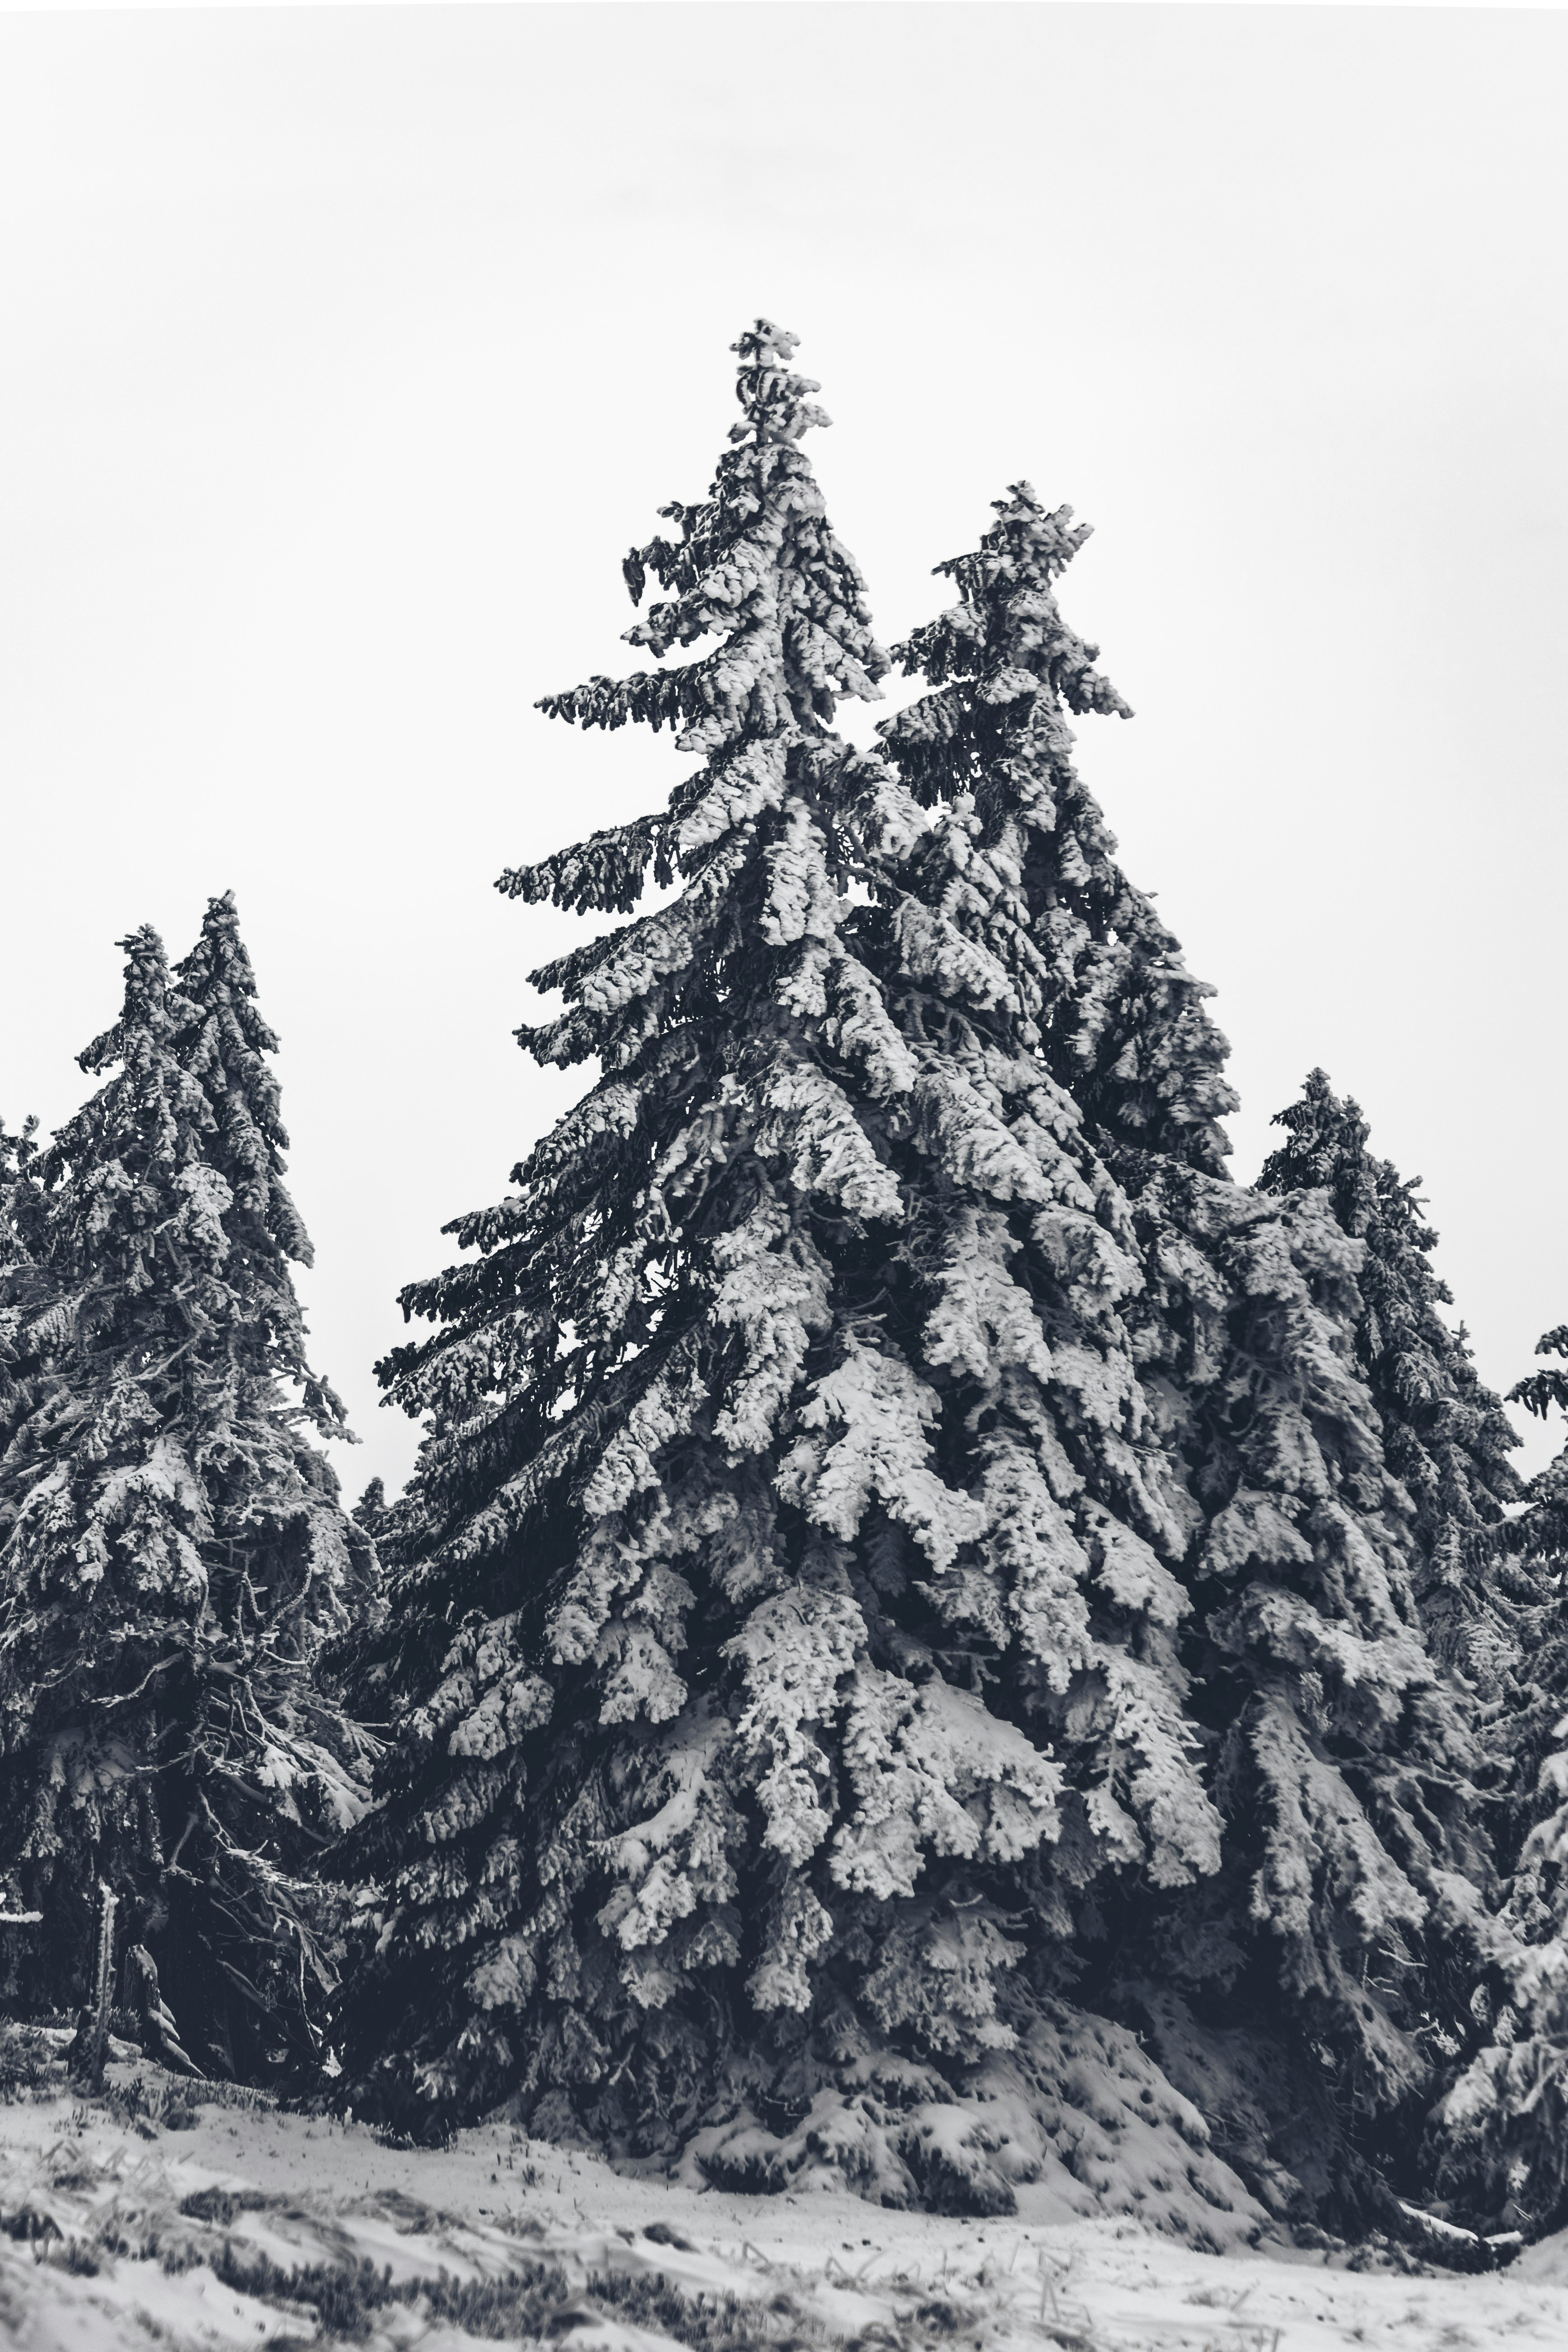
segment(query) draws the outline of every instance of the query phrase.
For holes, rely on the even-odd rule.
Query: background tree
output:
[[[210,899],[199,939],[174,975],[185,1008],[175,1047],[182,1064],[200,1081],[213,1115],[203,1139],[205,1159],[223,1176],[234,1197],[225,1223],[231,1242],[226,1278],[246,1283],[247,1311],[263,1339],[271,1376],[299,1412],[292,1427],[328,1437],[349,1437],[343,1403],[309,1364],[305,1324],[289,1266],[314,1264],[313,1247],[283,1180],[289,1140],[281,1122],[279,1087],[269,1060],[279,1042],[258,1011],[254,972],[239,933],[234,893]],[[328,1722],[350,1705],[360,1660],[384,1615],[375,1551],[383,1483],[374,1479],[343,1527],[344,1547],[327,1579],[310,1575],[289,1596],[287,1606],[299,1654],[310,1662],[310,1681],[328,1702]],[[339,1484],[325,1456],[307,1439],[296,1446],[299,1475],[317,1483],[337,1513]],[[356,1730],[352,1738],[362,1769],[370,1753]]]
[[[946,815],[925,856],[926,888],[985,939],[1006,970],[1023,1016],[1020,1042],[1041,1057],[1109,1148],[1131,1147],[1221,1175],[1231,1148],[1220,1122],[1238,1103],[1222,1071],[1229,1047],[1204,1009],[1214,990],[1184,969],[1180,943],[1116,863],[1116,840],[1073,765],[1069,714],[1133,715],[1095,665],[1100,650],[1072,632],[1060,614],[1054,583],[1091,533],[1066,507],[1049,512],[1026,482],[993,504],[998,520],[974,551],[937,564],[935,575],[953,580],[961,600],[894,650],[901,669],[922,677],[930,691],[879,728],[914,797]],[[968,863],[984,856],[984,887],[965,889]]]
[[[1520,1442],[1499,1398],[1479,1380],[1464,1326],[1453,1329],[1439,1312],[1453,1297],[1430,1262],[1438,1237],[1425,1220],[1419,1185],[1368,1150],[1368,1127],[1357,1103],[1337,1098],[1323,1070],[1310,1072],[1300,1101],[1275,1116],[1289,1139],[1267,1160],[1258,1182],[1268,1192],[1322,1188],[1342,1229],[1365,1245],[1357,1281],[1363,1305],[1355,1325],[1355,1356],[1382,1418],[1385,1459],[1410,1496],[1421,1566],[1418,1591],[1429,1640],[1438,1656],[1461,1669],[1496,1717],[1505,1697],[1517,1699],[1522,1627],[1519,1612],[1540,1600],[1532,1582],[1508,1570],[1479,1536],[1500,1526],[1524,1489],[1508,1457]]]
[[[1563,1451],[1531,1481],[1527,1492],[1528,1508],[1514,1517],[1505,1530],[1500,1530],[1498,1546],[1528,1562],[1537,1563],[1554,1595],[1561,1592],[1564,1561],[1568,1561],[1568,1451]],[[1509,1402],[1522,1403],[1529,1412],[1545,1422],[1554,1408],[1568,1411],[1568,1373],[1555,1364],[1520,1381],[1509,1393]],[[1568,1325],[1560,1325],[1546,1332],[1537,1343],[1537,1355],[1568,1358]]]
[[[1489,1533],[1480,1565],[1497,1577],[1524,1580],[1536,1602],[1527,1613],[1528,1656],[1506,1717],[1513,1765],[1505,1856],[1510,1867],[1492,1969],[1475,1999],[1484,2045],[1436,2113],[1428,2137],[1438,2186],[1468,2209],[1483,2211],[1495,2226],[1539,2234],[1568,2224],[1568,1622],[1564,1571],[1568,1558],[1568,1456],[1565,1451],[1531,1482],[1524,1509]],[[1551,1366],[1518,1383],[1510,1395],[1542,1418],[1568,1402],[1568,1376]],[[1568,1326],[1543,1334],[1538,1354],[1568,1356]]]
[[[1270,2202],[1358,2223],[1378,2194],[1364,2158],[1397,2163],[1404,2124],[1444,2078],[1432,2061],[1481,1967],[1487,1857],[1474,1826],[1478,1752],[1424,1638],[1414,1595],[1422,1556],[1354,1356],[1359,1252],[1311,1201],[1279,1202],[1223,1183],[1224,1046],[1170,933],[1117,866],[1100,813],[1074,771],[1065,710],[1123,709],[1059,614],[1054,583],[1088,533],[1016,484],[975,551],[942,565],[961,600],[897,653],[932,689],[880,729],[910,789],[942,814],[915,856],[922,893],[985,945],[1009,974],[1018,1004],[1015,1035],[1076,1094],[1090,1142],[1122,1194],[1136,1276],[1115,1304],[1138,1381],[1140,1435],[1163,1451],[1179,1509],[1158,1529],[1106,1487],[1106,1500],[1158,1549],[1173,1590],[1167,1608],[1169,1674],[1192,1677],[1191,1702],[1224,1832],[1215,1867],[1153,1903],[1134,1874],[1099,1885],[1076,1929],[1085,1983],[1151,2030],[1163,2063],[1224,2127],[1224,2146]],[[1095,1674],[1069,1684],[1049,1725],[1058,1737],[1104,1700]],[[1497,1458],[1508,1429],[1492,1400],[1473,1437]]]
[[[259,1057],[276,1043],[258,1019],[231,900],[216,900],[181,990],[151,929],[130,937],[121,1019],[79,1058],[105,1081],[40,1159],[29,1252],[47,1293],[23,1300],[17,1342],[35,1369],[0,1466],[0,1838],[19,1890],[47,1915],[17,1990],[36,2001],[79,1996],[91,1888],[101,1875],[121,1893],[126,1937],[151,1947],[182,2026],[207,2063],[249,2071],[313,2049],[307,2001],[329,1974],[300,1872],[311,1853],[362,1807],[363,1742],[312,1683],[312,1663],[369,1562],[366,1540],[337,1505],[335,1479],[307,1433],[338,1433],[342,1412],[303,1366],[300,1318],[283,1257],[307,1251],[283,1188],[275,1087]]]
[[[19,1134],[9,1131],[0,1119],[0,1454],[19,1419],[26,1416],[36,1402],[41,1351],[30,1336],[31,1322],[47,1291],[47,1276],[38,1259],[44,1198],[37,1168],[37,1120],[28,1119]]]
[[[43,1198],[37,1171],[37,1120],[27,1119],[19,1134],[11,1132],[0,1119],[0,1466],[5,1464],[14,1432],[37,1406],[48,1369],[48,1350],[35,1335],[34,1326],[50,1293],[47,1276],[36,1258]],[[22,1907],[18,1883],[11,1874],[0,1878],[0,1909],[14,1913]]]

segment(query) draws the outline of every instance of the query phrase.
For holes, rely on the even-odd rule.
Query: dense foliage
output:
[[[1475,1998],[1485,2044],[1432,2117],[1428,2153],[1438,2186],[1458,2203],[1533,2234],[1568,2223],[1568,1453],[1563,1453],[1530,1483],[1523,1507],[1495,1531],[1480,1552],[1480,1565],[1512,1594],[1528,1593],[1535,1605],[1522,1612],[1525,1655],[1499,1718],[1512,1761],[1506,1848],[1510,1867],[1491,1969]],[[1552,1366],[1519,1382],[1510,1396],[1542,1417],[1568,1403],[1568,1378]],[[1538,1354],[1568,1355],[1568,1326],[1543,1334]]]
[[[1277,1199],[1222,1182],[1223,1048],[1169,933],[1117,868],[1100,813],[1073,771],[1061,709],[1118,707],[1058,612],[1052,583],[1085,536],[1016,485],[976,552],[939,568],[957,580],[963,601],[900,652],[935,688],[880,730],[924,799],[945,811],[922,851],[927,894],[946,908],[963,906],[1015,980],[1018,1044],[1061,1070],[1126,1203],[1135,1272],[1114,1309],[1137,1375],[1127,1419],[1160,1465],[1175,1507],[1163,1528],[1141,1519],[1134,1493],[1100,1487],[1112,1510],[1154,1546],[1173,1582],[1163,1653],[1146,1624],[1131,1643],[1181,1692],[1221,1835],[1210,1865],[1162,1902],[1120,1871],[1073,1931],[1082,1978],[1143,2027],[1173,2076],[1198,2095],[1232,2158],[1274,2207],[1364,2219],[1379,2138],[1443,2077],[1439,2060],[1462,2046],[1489,1870],[1472,1775],[1482,1763],[1457,1691],[1426,1649],[1415,1601],[1422,1548],[1355,1356],[1366,1255],[1310,1194]],[[1055,1739],[1082,1725],[1083,1687],[1069,1686]],[[1101,1480],[1115,1460],[1115,1423],[1098,1443]],[[1247,2025],[1248,2063],[1228,2055],[1238,2020]],[[1061,1427],[1062,1397],[1047,1391],[1047,1416]]]
[[[764,321],[740,344],[742,416],[709,495],[625,566],[636,601],[651,575],[669,593],[628,635],[658,657],[717,637],[697,659],[555,696],[544,708],[582,725],[668,724],[702,765],[664,810],[502,878],[513,896],[626,915],[649,881],[673,897],[534,975],[566,1009],[521,1038],[542,1060],[598,1063],[598,1081],[515,1172],[512,1196],[452,1227],[471,1255],[404,1297],[434,1328],[384,1368],[391,1390],[429,1433],[397,1526],[398,1573],[382,1674],[400,1727],[381,1809],[353,1853],[388,1890],[346,2017],[355,2098],[426,2131],[511,2095],[533,2124],[638,2150],[693,2147],[711,2179],[772,2180],[815,2156],[888,2195],[998,2202],[1035,2159],[1069,1988],[1101,1991],[1191,2054],[1221,2011],[1268,2021],[1279,2094],[1231,2137],[1252,2178],[1288,2209],[1332,2195],[1293,2176],[1272,2139],[1308,2101],[1322,2159],[1431,2088],[1432,1973],[1461,1975],[1474,1931],[1458,1893],[1480,1876],[1467,1729],[1420,1632],[1410,1517],[1354,1356],[1361,1253],[1318,1198],[1247,1193],[1224,1179],[1225,1048],[1171,935],[1118,867],[1103,819],[1072,768],[1067,713],[1125,709],[1057,610],[1054,582],[1084,534],[1016,485],[976,551],[945,565],[960,601],[900,651],[930,689],[859,753],[829,729],[839,695],[866,696],[888,666],[798,441],[821,415]],[[1016,2123],[1004,2150],[980,2112],[1005,2097]]]
[[[259,1016],[230,898],[212,901],[198,946],[174,976],[151,929],[130,937],[121,1018],[79,1057],[102,1085],[44,1151],[12,1150],[0,1327],[0,1884],[45,1920],[13,1944],[13,1990],[32,2001],[82,1998],[93,1891],[100,1878],[121,1895],[122,1939],[152,1948],[184,2032],[208,2065],[255,2072],[314,2048],[309,2009],[331,1980],[301,1871],[363,1808],[364,1743],[315,1682],[314,1661],[370,1582],[371,1555],[311,1435],[341,1433],[342,1407],[309,1370],[288,1260],[308,1261],[309,1244],[283,1183],[277,1088],[265,1059],[277,1044]]]
[[[1514,1686],[1522,1645],[1515,1605],[1537,1599],[1532,1584],[1498,1572],[1494,1547],[1476,1538],[1504,1525],[1506,1511],[1524,1492],[1508,1457],[1520,1443],[1498,1397],[1479,1381],[1464,1328],[1452,1328],[1440,1311],[1453,1297],[1430,1262],[1437,1237],[1424,1217],[1419,1179],[1403,1180],[1392,1163],[1369,1152],[1367,1124],[1356,1102],[1339,1100],[1321,1069],[1310,1072],[1299,1101],[1276,1116],[1289,1139],[1267,1160],[1258,1181],[1264,1192],[1322,1188],[1343,1231],[1365,1244],[1358,1278],[1363,1306],[1355,1326],[1355,1356],[1380,1412],[1386,1462],[1411,1497],[1422,1570],[1421,1595],[1427,1633],[1439,1656],[1458,1665],[1489,1703]]]
[[[122,1018],[80,1058],[102,1084],[51,1142],[0,1132],[0,1897],[46,1913],[9,1961],[13,1992],[79,1991],[92,1888],[111,1883],[205,2062],[250,2072],[314,2054],[346,1896],[354,1962],[334,2011],[345,2101],[426,2137],[504,2104],[532,2129],[766,2189],[825,2166],[883,2200],[993,2212],[1052,2164],[1102,2204],[1185,2230],[1193,2189],[1243,2231],[1275,2220],[1405,2228],[1395,2196],[1443,2196],[1468,2221],[1542,2228],[1568,2200],[1568,1736],[1562,1463],[1525,1494],[1508,1460],[1515,1434],[1451,1326],[1421,1200],[1315,1070],[1256,1187],[1227,1177],[1226,1040],[1074,765],[1073,717],[1131,716],[1057,599],[1087,529],[1015,482],[973,549],[937,566],[952,601],[888,655],[801,445],[823,417],[785,333],[762,320],[738,342],[740,415],[708,493],[624,562],[647,667],[547,698],[546,714],[583,727],[666,726],[694,766],[661,807],[500,877],[508,896],[601,919],[593,937],[531,976],[560,1005],[518,1037],[540,1062],[585,1069],[583,1097],[513,1170],[507,1196],[453,1223],[458,1261],[402,1294],[417,1332],[378,1370],[425,1435],[407,1492],[343,1508],[317,1441],[342,1433],[342,1406],[311,1370],[289,1268],[310,1247],[286,1189],[270,1035],[227,898],[174,973],[150,929],[131,937]],[[861,751],[834,723],[898,667],[918,688]],[[1514,1392],[1537,1412],[1568,1402],[1568,1375],[1548,1370]],[[340,1693],[389,1732],[367,1811],[368,1740]]]

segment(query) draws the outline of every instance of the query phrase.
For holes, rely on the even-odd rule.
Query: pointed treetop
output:
[[[153,926],[145,924],[115,943],[127,959],[124,972],[124,992],[120,1018],[77,1055],[79,1066],[90,1075],[121,1062],[129,1068],[144,1064],[148,1040],[170,1037],[178,1013],[171,1005],[171,976],[162,937]]]
[[[747,733],[773,737],[794,723],[815,732],[831,721],[837,694],[875,700],[889,663],[870,633],[863,575],[829,525],[821,492],[797,444],[807,429],[831,421],[810,397],[820,386],[786,367],[797,338],[761,320],[732,347],[742,359],[735,390],[747,421],[732,427],[707,499],[692,506],[674,501],[659,510],[682,529],[679,544],[660,537],[629,553],[622,566],[634,604],[640,604],[648,573],[676,593],[626,633],[626,642],[648,647],[658,658],[709,634],[739,635],[741,659],[730,648],[686,672],[700,692],[680,701],[686,748],[710,751],[723,738],[722,722],[742,718]],[[592,716],[578,698],[549,698],[540,708],[590,723],[619,725],[620,716]],[[623,716],[660,718],[617,698],[612,708]],[[782,669],[784,698],[768,695],[765,684]],[[653,683],[637,677],[622,690]]]
[[[997,518],[974,550],[934,567],[957,583],[963,599],[893,649],[902,670],[923,675],[931,690],[879,726],[911,794],[944,812],[921,858],[956,858],[966,870],[976,845],[984,848],[998,883],[989,944],[1009,972],[1053,1073],[1071,1088],[1107,1141],[1144,1153],[1163,1151],[1211,1173],[1221,1173],[1230,1148],[1220,1122],[1237,1102],[1222,1072],[1228,1046],[1202,1005],[1214,990],[1184,969],[1179,941],[1116,863],[1116,841],[1072,765],[1073,735],[1063,711],[1132,715],[1116,689],[1094,667],[1100,651],[1066,625],[1052,583],[1089,534],[1066,506],[1050,512],[1026,481],[992,504]]]
[[[731,348],[741,360],[735,396],[746,411],[746,424],[731,427],[730,439],[738,443],[751,436],[759,446],[770,442],[795,443],[812,425],[829,426],[832,419],[809,396],[822,389],[818,382],[791,373],[789,362],[801,339],[761,318]]]
[[[1375,1233],[1380,1257],[1397,1248],[1414,1270],[1419,1261],[1426,1297],[1447,1301],[1450,1294],[1424,1263],[1439,1240],[1422,1214],[1421,1178],[1402,1179],[1391,1162],[1369,1151],[1370,1125],[1354,1097],[1338,1098],[1326,1072],[1318,1066],[1308,1074],[1300,1100],[1275,1115],[1270,1124],[1284,1128],[1289,1139],[1266,1160],[1258,1178],[1258,1189],[1276,1193],[1310,1188],[1327,1191],[1340,1227],[1360,1240]]]
[[[1005,723],[1020,696],[1046,687],[1076,714],[1134,715],[1112,685],[1093,668],[1100,651],[1065,625],[1057,605],[1053,583],[1091,534],[1092,525],[1073,525],[1069,505],[1048,511],[1030,484],[1020,480],[992,506],[1000,520],[983,534],[978,549],[936,564],[934,573],[955,581],[963,602],[912,633],[894,655],[906,672],[921,670],[933,687],[994,671],[999,656],[1005,656],[1006,671],[992,679],[984,701],[995,723]]]
[[[1300,1100],[1275,1115],[1271,1123],[1285,1128],[1289,1140],[1267,1159],[1258,1180],[1260,1188],[1273,1192],[1295,1189],[1322,1189],[1329,1192],[1339,1224],[1356,1238],[1364,1237],[1377,1200],[1376,1163],[1366,1150],[1370,1129],[1354,1097],[1337,1098],[1325,1070],[1316,1066],[1306,1077]],[[1428,1235],[1426,1246],[1436,1242],[1436,1235]]]
[[[1426,1218],[1419,1178],[1403,1179],[1393,1163],[1368,1150],[1369,1125],[1355,1100],[1337,1097],[1325,1071],[1310,1072],[1300,1100],[1274,1117],[1289,1139],[1267,1160],[1258,1180],[1262,1192],[1324,1190],[1341,1229],[1366,1245],[1358,1277],[1363,1309],[1356,1328],[1356,1355],[1384,1420],[1386,1456],[1415,1505],[1417,1538],[1427,1556],[1452,1555],[1458,1532],[1495,1525],[1521,1490],[1507,1456],[1519,1441],[1498,1399],[1477,1376],[1464,1328],[1454,1330],[1438,1312],[1453,1297],[1430,1263],[1438,1237]]]
[[[282,1179],[289,1138],[281,1121],[279,1083],[265,1056],[277,1053],[279,1040],[259,1013],[253,968],[240,935],[235,894],[230,891],[209,899],[198,941],[175,971],[187,1014],[181,1034],[182,1059],[214,1101],[218,1129],[206,1154],[229,1181],[241,1213],[254,1219],[283,1256],[309,1266],[313,1261],[312,1245]]]
[[[77,1056],[89,1074],[114,1073],[58,1131],[40,1161],[40,1174],[55,1200],[51,1213],[56,1263],[68,1228],[75,1234],[75,1248],[83,1264],[100,1264],[117,1244],[139,1258],[151,1244],[151,1232],[167,1210],[169,1190],[187,1166],[202,1159],[199,1137],[213,1122],[203,1086],[182,1065],[175,1040],[191,1009],[172,982],[162,938],[152,926],[143,926],[117,943],[127,958],[121,1016]]]
[[[205,1007],[226,1006],[232,1024],[253,1054],[277,1052],[279,1041],[256,1006],[257,985],[250,959],[240,936],[236,897],[232,890],[209,898],[198,941],[177,969],[186,994]]]
[[[674,730],[679,750],[703,757],[704,769],[672,793],[667,812],[606,829],[550,859],[500,875],[496,886],[511,898],[629,913],[641,897],[650,868],[657,886],[701,872],[781,801],[785,767],[806,748],[842,747],[829,730],[839,698],[876,700],[890,662],[872,634],[863,575],[829,522],[823,496],[797,441],[809,425],[828,421],[806,395],[816,387],[783,366],[796,340],[762,320],[740,342],[739,397],[749,421],[734,429],[704,500],[659,509],[680,531],[631,550],[621,567],[634,604],[641,604],[650,576],[669,592],[624,635],[662,662],[670,652],[717,636],[718,647],[676,667],[615,678],[600,675],[537,704],[547,716],[608,730],[631,722]]]
[[[277,1042],[254,1005],[255,978],[238,933],[232,895],[212,900],[198,945],[172,975],[159,933],[145,925],[119,943],[127,957],[121,1017],[78,1056],[83,1069],[105,1077],[96,1093],[58,1131],[38,1167],[48,1197],[49,1259],[59,1277],[100,1287],[110,1260],[124,1268],[149,1317],[157,1314],[155,1265],[178,1253],[199,1273],[200,1315],[226,1328],[247,1363],[259,1349],[304,1390],[304,1411],[325,1435],[347,1435],[342,1403],[308,1365],[304,1324],[285,1261],[310,1262],[310,1242],[284,1183],[278,1086],[264,1059]]]

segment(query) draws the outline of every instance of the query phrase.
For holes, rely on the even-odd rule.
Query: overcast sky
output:
[[[1315,1062],[1365,1105],[1376,1147],[1426,1181],[1446,1274],[1491,1382],[1509,1386],[1568,1307],[1563,1043],[1568,18],[1556,11],[842,4],[359,8],[0,16],[0,1110],[58,1122],[88,1091],[72,1057],[118,1012],[121,934],[150,919],[183,954],[210,893],[232,887],[276,1028],[296,1191],[319,1248],[306,1289],[318,1360],[348,1397],[364,1446],[339,1462],[348,1487],[405,1474],[416,1433],[377,1405],[371,1361],[401,1334],[397,1287],[447,1260],[444,1221],[505,1191],[509,1168],[582,1083],[532,1069],[510,1033],[536,1011],[523,975],[580,932],[492,891],[498,871],[658,801],[686,771],[664,737],[582,738],[532,710],[544,691],[634,664],[618,557],[668,499],[701,494],[731,415],[730,341],[758,311],[795,328],[836,425],[808,445],[888,639],[938,607],[930,565],[973,544],[993,499],[1020,475],[1096,524],[1063,598],[1138,719],[1080,723],[1079,755],[1137,883],[1156,891],[1234,1045],[1236,1173],[1256,1173],[1277,1111]]]

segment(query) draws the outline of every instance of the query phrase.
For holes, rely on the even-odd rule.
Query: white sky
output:
[[[376,1404],[371,1360],[402,1333],[395,1291],[448,1258],[442,1222],[504,1192],[508,1169],[582,1082],[534,1071],[510,1034],[534,1010],[522,975],[581,930],[490,889],[499,870],[659,800],[684,770],[664,737],[581,738],[531,709],[540,693],[634,662],[617,560],[668,498],[700,495],[731,415],[730,341],[758,310],[795,328],[837,425],[808,444],[887,640],[937,608],[930,565],[973,544],[994,497],[1020,474],[1097,524],[1063,597],[1139,718],[1081,723],[1079,754],[1137,882],[1156,890],[1235,1046],[1237,1174],[1250,1177],[1311,1063],[1363,1101],[1378,1149],[1426,1180],[1445,1271],[1495,1385],[1531,1370],[1536,1336],[1568,1315],[1561,1032],[1568,370],[1568,17],[1557,10],[760,4],[50,12],[0,15],[0,1108],[57,1122],[88,1090],[72,1057],[118,1011],[121,934],[147,919],[183,954],[210,892],[234,887],[280,1056],[295,1188],[319,1248],[306,1289],[319,1362],[348,1397],[364,1447],[339,1462],[348,1487],[405,1475],[416,1433]]]

